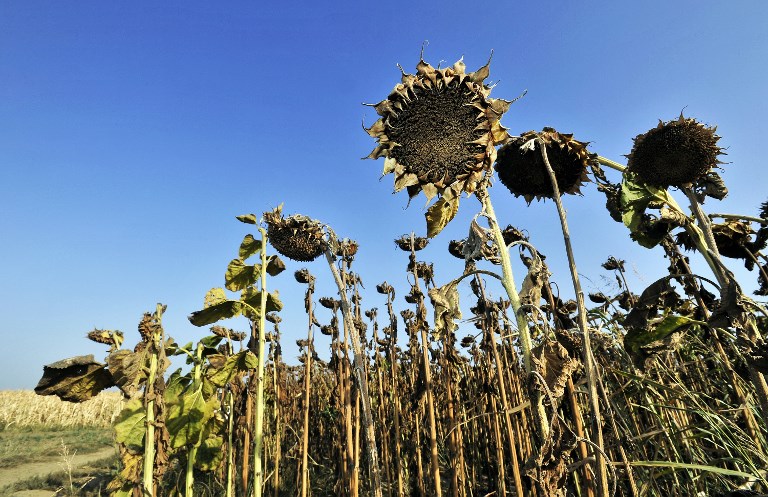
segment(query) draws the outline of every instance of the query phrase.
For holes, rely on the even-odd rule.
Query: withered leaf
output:
[[[111,374],[104,364],[97,362],[92,355],[74,357],[58,361],[48,365],[44,366],[43,376],[35,388],[35,392],[39,395],[55,395],[63,400],[76,403],[83,402],[92,398],[103,390],[115,385]]]

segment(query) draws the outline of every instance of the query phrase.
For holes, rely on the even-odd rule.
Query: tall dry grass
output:
[[[91,426],[110,426],[123,408],[123,399],[121,394],[117,392],[102,392],[94,398],[86,402],[80,404],[63,401],[54,396],[41,396],[32,391],[0,391],[0,429],[32,427],[68,427]]]

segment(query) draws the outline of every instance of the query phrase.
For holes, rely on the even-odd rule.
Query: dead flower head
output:
[[[549,163],[555,175],[560,193],[578,194],[583,183],[588,181],[587,168],[595,156],[587,151],[587,143],[573,139],[573,135],[560,133],[553,128],[545,127],[541,132],[529,131],[518,137],[512,139],[499,150],[495,166],[501,182],[516,196],[523,196],[529,204],[534,198],[553,198],[554,191],[538,145],[534,140],[540,139],[544,142]]]
[[[677,119],[667,122],[659,121],[658,126],[635,138],[633,148],[628,157],[628,171],[637,173],[646,184],[663,187],[690,185],[705,177],[712,169],[723,163],[719,161],[718,156],[724,153],[717,143],[720,137],[715,134],[716,128],[709,128],[691,118],[686,118],[681,114]]]
[[[263,219],[268,224],[267,236],[271,245],[282,255],[296,261],[308,262],[316,259],[325,251],[327,244],[324,236],[323,227],[320,222],[303,215],[297,214],[284,218],[282,211],[282,204],[273,210],[263,214]]]
[[[495,146],[507,139],[508,135],[499,120],[512,102],[488,98],[492,88],[483,83],[489,75],[489,63],[474,72],[466,73],[463,59],[444,69],[436,69],[422,59],[417,65],[415,75],[403,72],[401,80],[387,98],[374,106],[381,119],[365,130],[379,142],[368,158],[386,157],[383,174],[395,173],[395,192],[406,188],[412,199],[422,190],[429,201],[438,194],[449,199],[459,197],[462,191],[471,193],[475,190],[485,171],[489,170],[496,156]]]

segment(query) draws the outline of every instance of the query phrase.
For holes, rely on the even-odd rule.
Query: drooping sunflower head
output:
[[[586,143],[573,139],[573,135],[560,133],[552,128],[546,127],[541,132],[529,131],[518,137],[512,138],[499,150],[495,166],[501,182],[516,196],[523,196],[529,204],[534,198],[553,198],[554,190],[539,147],[535,140],[541,140],[545,144],[548,161],[555,175],[560,193],[578,194],[582,184],[588,180],[586,171],[590,163],[595,159],[595,155],[588,152]]]
[[[483,82],[489,75],[489,62],[475,72],[467,73],[462,59],[446,69],[437,69],[420,59],[415,75],[403,72],[401,80],[387,98],[374,106],[380,117],[366,132],[377,140],[377,146],[367,158],[385,157],[384,174],[395,173],[395,192],[407,188],[410,198],[423,191],[428,199],[441,195],[449,198],[458,197],[463,192],[472,193],[476,188],[485,171],[489,170],[496,156],[495,146],[507,139],[508,135],[499,120],[512,102],[488,98],[492,89]]]
[[[723,163],[717,157],[725,152],[716,144],[721,137],[715,134],[716,128],[710,128],[692,118],[686,118],[681,114],[679,118],[666,122],[659,121],[658,126],[635,138],[633,148],[628,157],[628,171],[637,173],[644,182],[654,186],[665,187],[674,186],[678,187],[693,184],[703,178],[714,168]]]
[[[273,210],[263,214],[263,219],[268,224],[267,236],[270,243],[280,254],[293,260],[305,262],[313,261],[323,253],[327,246],[322,224],[318,221],[302,215],[297,214],[284,218],[282,211],[282,204]]]

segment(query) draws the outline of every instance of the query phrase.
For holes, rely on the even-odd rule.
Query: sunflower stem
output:
[[[522,355],[527,384],[531,386],[534,382],[531,357],[532,341],[527,318],[522,308],[520,298],[516,288],[508,249],[499,225],[485,184],[476,191],[477,196],[481,202],[496,244],[499,249],[502,269],[502,284],[509,298],[511,306],[515,315],[519,334]],[[531,403],[536,423],[537,434],[542,444],[549,437],[549,426],[548,417],[543,404],[543,399],[541,395],[534,392]]]
[[[360,336],[352,316],[351,307],[347,296],[346,289],[335,263],[335,257],[331,252],[330,248],[326,248],[325,254],[328,264],[338,288],[344,322],[349,328],[353,349],[353,361],[355,376],[361,394],[363,418],[368,456],[369,469],[373,479],[371,486],[371,494],[375,497],[383,497],[377,451],[377,447],[371,408],[367,377],[365,373]]]
[[[722,262],[711,227],[711,220],[703,211],[694,191],[689,187],[680,187],[690,201],[691,209],[700,226],[700,238],[691,237],[699,245],[704,242],[703,246],[697,247],[710,265],[721,286],[721,292],[726,292],[730,286],[735,286],[739,298],[743,298],[742,291],[725,268]],[[764,375],[754,368],[750,368],[750,376],[762,413],[764,421],[768,419],[768,385]],[[761,334],[752,315],[744,323],[748,336],[753,339],[761,339]]]
[[[602,450],[604,446],[597,383],[598,372],[595,365],[590,342],[589,331],[583,293],[581,287],[575,261],[567,222],[566,213],[563,207],[556,176],[549,162],[546,150],[546,145],[541,139],[537,139],[543,160],[553,188],[553,196],[559,216],[578,309],[578,318],[579,326],[582,332],[582,352],[587,380],[590,405],[592,410],[593,431],[596,438],[596,445],[599,450],[595,450],[595,455],[597,470],[598,496],[603,497],[609,496],[607,468],[606,461]]]
[[[626,169],[626,167],[616,162],[601,156],[597,156],[597,160],[599,164],[603,165],[623,173]]]
[[[710,219],[718,218],[725,219],[731,219],[759,223],[763,225],[768,225],[768,219],[757,217],[738,214],[716,213],[712,213],[707,215]]]
[[[265,405],[264,395],[266,320],[267,288],[267,254],[267,231],[259,226],[259,231],[261,235],[261,274],[260,289],[261,297],[259,315],[258,365],[256,375],[256,405],[254,435],[254,452],[253,456],[254,476],[253,491],[255,497],[261,497],[263,490],[263,464],[262,457],[264,418]]]

